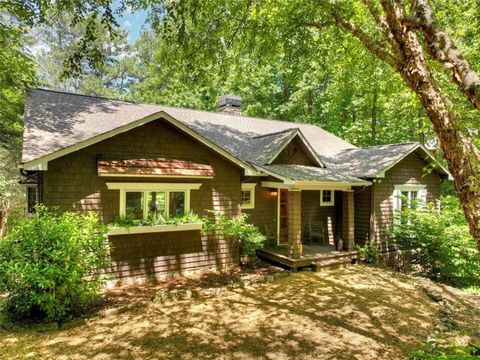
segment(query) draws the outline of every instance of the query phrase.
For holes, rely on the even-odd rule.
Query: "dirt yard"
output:
[[[189,299],[156,303],[149,301],[153,293],[162,287],[121,289],[113,292],[117,306],[124,306],[125,302],[145,301],[141,306],[120,311],[109,311],[102,317],[98,316],[68,329],[39,333],[33,330],[19,329],[15,332],[0,330],[0,358],[65,359],[399,359],[407,357],[424,342],[439,324],[443,316],[442,303],[428,295],[425,286],[449,301],[454,311],[455,325],[460,333],[480,333],[480,298],[454,289],[436,285],[424,279],[417,279],[370,267],[358,266],[353,268],[319,273],[301,272],[243,288],[235,287],[207,298]]]

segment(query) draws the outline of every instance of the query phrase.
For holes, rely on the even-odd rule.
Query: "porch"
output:
[[[283,246],[272,247],[257,250],[257,256],[263,260],[270,262],[274,264],[294,271],[301,268],[310,268],[315,271],[319,271],[323,268],[338,267],[345,267],[356,263],[359,258],[359,252],[354,250],[348,251],[337,251],[333,245],[328,246],[320,245],[303,245],[303,251],[302,255],[295,257],[289,255],[289,248],[288,244]]]

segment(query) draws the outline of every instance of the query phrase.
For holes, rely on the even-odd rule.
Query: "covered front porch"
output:
[[[269,242],[266,248],[258,251],[258,255],[264,259],[293,269],[305,267],[319,268],[328,263],[345,264],[355,262],[358,256],[355,241],[355,194],[364,191],[371,183],[365,180],[337,173],[333,170],[324,168],[296,165],[271,165],[261,167],[271,177],[261,182],[262,188],[268,189],[269,194],[275,194],[277,203],[275,229],[268,230],[270,224],[266,225],[267,235]]]

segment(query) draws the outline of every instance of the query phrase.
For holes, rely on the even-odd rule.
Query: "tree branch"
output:
[[[480,110],[480,77],[470,66],[467,60],[464,59],[461,53],[452,40],[440,26],[427,0],[411,0],[412,15],[409,18],[413,28],[417,29],[423,33],[425,38],[427,51],[433,59],[437,61],[452,72],[452,80],[458,87],[460,91],[464,93],[475,108]]]
[[[348,21],[335,9],[331,7],[330,12],[336,23],[353,36],[357,38],[369,51],[394,68],[399,70],[400,64],[398,59],[392,54],[385,50],[386,45],[377,41],[367,34],[361,29],[354,24]]]
[[[376,23],[384,37],[391,47],[393,51],[397,54],[397,56],[401,54],[401,50],[399,45],[392,33],[392,32],[384,16],[380,14],[378,10],[374,4],[371,0],[362,0],[363,3],[367,8],[369,12],[374,19]]]

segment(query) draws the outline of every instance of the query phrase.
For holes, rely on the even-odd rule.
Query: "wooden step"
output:
[[[348,259],[341,259],[335,258],[337,259],[327,259],[325,260],[323,259],[319,261],[314,261],[311,265],[312,271],[316,272],[328,269],[333,269],[346,268],[350,266],[354,265],[357,263],[356,259],[346,258]]]

